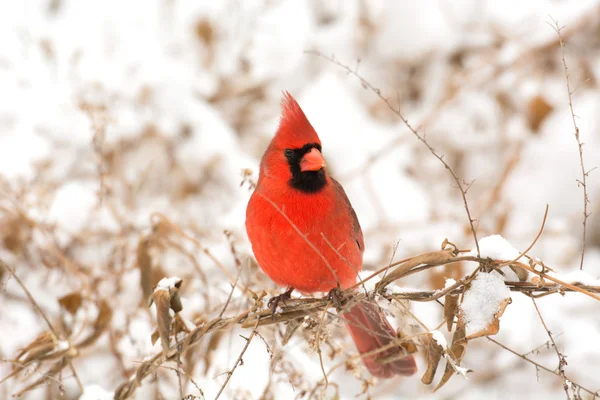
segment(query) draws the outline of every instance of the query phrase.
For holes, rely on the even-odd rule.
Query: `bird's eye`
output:
[[[295,154],[293,150],[291,149],[285,149],[284,153],[287,158],[292,158],[294,155]]]

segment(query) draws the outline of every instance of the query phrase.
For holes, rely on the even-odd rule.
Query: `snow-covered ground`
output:
[[[343,184],[360,219],[366,241],[365,269],[376,270],[390,261],[437,250],[445,237],[462,249],[474,248],[462,198],[446,169],[376,94],[343,68],[309,52],[332,56],[378,88],[468,185],[467,196],[479,238],[499,233],[507,242],[495,241],[486,255],[515,259],[537,236],[547,203],[550,208],[544,232],[529,254],[540,259],[566,282],[594,284],[600,276],[600,170],[587,175],[588,206],[587,241],[583,274],[579,272],[583,211],[580,164],[557,34],[549,24],[556,18],[563,29],[576,124],[580,130],[586,171],[600,166],[600,1],[530,1],[258,0],[254,1],[162,0],[32,0],[0,2],[0,258],[11,265],[54,325],[71,327],[73,343],[92,333],[104,300],[112,312],[110,326],[72,362],[85,391],[81,400],[109,399],[118,385],[128,379],[142,360],[162,350],[150,340],[157,323],[142,297],[144,274],[155,284],[163,276],[181,276],[182,315],[187,322],[217,318],[231,290],[226,273],[237,276],[231,242],[243,268],[240,281],[255,292],[279,290],[253,264],[244,226],[248,184],[241,185],[245,168],[256,178],[260,157],[277,127],[281,91],[288,90],[299,102],[321,138],[330,173]],[[396,399],[565,398],[562,381],[481,337],[469,344],[462,366],[471,370],[467,380],[457,375],[436,394],[416,377],[377,382],[358,398]],[[322,376],[318,355],[299,334],[283,348],[278,330],[266,326],[248,348],[221,398],[307,398]],[[600,390],[600,303],[581,294],[549,295],[535,301],[568,364],[564,369],[572,381],[592,391]],[[48,328],[15,280],[0,271],[0,379],[10,373],[17,353]],[[215,398],[251,330],[235,329],[198,344],[184,362],[195,365],[183,394]],[[512,302],[505,310],[496,340],[554,370],[559,363],[530,298],[511,292]],[[444,288],[445,278],[458,279],[475,269],[475,263],[434,269],[397,282],[398,286],[427,290]],[[176,373],[163,367],[144,381],[135,398],[179,398]],[[327,395],[350,399],[363,392],[364,371],[339,368],[330,377]],[[77,398],[81,393],[69,367],[24,398]],[[342,362],[354,351],[340,327],[329,327],[330,342],[323,352],[326,367]],[[51,361],[46,361],[38,371],[32,367],[0,384],[0,398],[7,398],[40,377]],[[440,304],[412,302],[412,313],[433,330],[443,320]],[[237,289],[224,315],[234,315],[253,305]],[[81,296],[81,306],[71,314],[56,300],[73,292]],[[194,240],[184,238],[159,215],[163,214]],[[147,255],[152,260],[145,271],[140,260]],[[419,357],[420,374],[426,369],[426,358]]]

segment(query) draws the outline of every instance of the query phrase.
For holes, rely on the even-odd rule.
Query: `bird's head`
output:
[[[306,193],[315,193],[321,190],[327,184],[327,180],[325,168],[326,164],[321,152],[321,143],[319,137],[294,98],[289,93],[285,92],[281,104],[282,113],[279,127],[266,152],[261,163],[261,173],[278,180],[285,180],[290,187]]]

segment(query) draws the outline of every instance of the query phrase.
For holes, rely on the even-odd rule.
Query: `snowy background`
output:
[[[81,0],[0,1],[0,258],[13,268],[53,323],[71,327],[73,338],[85,338],[104,300],[112,312],[111,324],[73,360],[87,400],[110,398],[116,387],[131,376],[143,358],[161,351],[149,338],[157,324],[144,299],[139,244],[149,239],[150,274],[154,285],[163,276],[182,277],[183,316],[191,322],[217,318],[231,289],[222,268],[235,277],[236,266],[230,243],[242,265],[241,281],[255,291],[278,291],[253,263],[244,228],[245,206],[250,194],[242,170],[249,169],[257,176],[258,162],[277,126],[281,93],[287,89],[298,101],[320,136],[330,173],[343,184],[359,216],[366,240],[365,270],[387,265],[397,241],[395,260],[438,249],[445,237],[465,250],[474,246],[459,191],[443,167],[374,93],[362,87],[360,81],[326,59],[305,52],[314,50],[335,58],[357,72],[402,110],[405,116],[466,182],[473,182],[467,194],[479,237],[499,233],[518,250],[524,250],[538,233],[546,204],[550,206],[545,232],[530,253],[562,275],[580,268],[583,193],[576,180],[582,178],[557,34],[548,23],[553,18],[562,26],[574,104],[587,170],[600,166],[600,1],[280,0],[233,1],[152,0],[98,2]],[[440,392],[420,383],[420,376],[379,382],[362,394],[367,372],[339,369],[329,379],[335,382],[341,399],[565,398],[561,380],[484,339],[471,342],[462,365],[472,370],[468,380],[456,375]],[[283,348],[278,327],[259,330],[263,340],[254,339],[221,398],[307,398],[322,376],[317,355],[301,334]],[[568,364],[565,373],[576,383],[596,392],[600,389],[600,303],[580,294],[552,295],[536,301]],[[49,328],[14,279],[0,270],[0,379],[11,372],[19,350]],[[245,343],[249,330],[236,329],[204,339],[185,359],[197,386],[185,381],[184,394],[214,399]],[[494,339],[554,370],[559,362],[530,299],[514,292]],[[584,271],[600,277],[600,170],[588,174],[589,213]],[[178,398],[177,375],[165,367],[146,379],[136,394],[139,399]],[[69,368],[23,397],[79,399],[80,391]],[[475,264],[441,267],[398,284],[425,289],[444,288],[445,278],[458,279],[474,269]],[[0,398],[8,398],[41,377],[53,360],[33,366],[0,384]],[[330,343],[324,352],[326,366],[341,362],[354,351],[340,327],[330,326]],[[412,311],[425,323],[434,328],[442,321],[441,306],[429,303],[411,303]],[[161,231],[155,213],[163,214],[197,241]],[[72,316],[59,305],[57,299],[76,292],[83,303]],[[226,315],[235,315],[252,304],[236,289]],[[325,398],[334,398],[336,385],[330,385]],[[418,357],[421,374],[427,363]]]

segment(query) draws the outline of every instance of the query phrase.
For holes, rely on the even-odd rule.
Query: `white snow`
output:
[[[181,282],[181,278],[180,278],[176,276],[172,276],[174,277],[169,277],[161,279],[154,290],[155,292],[161,290],[166,291],[170,291],[170,290],[175,288],[178,283]]]
[[[525,263],[529,263],[525,257],[518,258],[521,253],[513,247],[509,242],[500,235],[496,234],[488,236],[479,239],[480,257],[485,258],[489,257],[496,260],[507,261],[516,260]],[[477,256],[477,248],[475,247],[466,255],[473,256]]]
[[[496,234],[484,237],[479,240],[480,257],[484,258],[488,257],[495,260],[504,261],[518,261],[528,265],[529,261],[524,257],[519,257],[520,252],[513,247],[509,242],[500,235]],[[519,279],[515,272],[510,267],[506,266],[500,269],[504,272],[504,279],[508,281],[519,281]],[[475,246],[467,255],[472,256],[477,256],[477,249]]]
[[[434,331],[431,331],[432,338],[445,350],[449,349],[448,348],[448,344],[445,337],[441,332],[437,330],[432,330]]]
[[[456,284],[456,280],[455,280],[451,278],[445,278],[445,284],[444,289],[446,289]]]
[[[506,286],[502,277],[499,273],[493,271],[489,273],[478,272],[475,278],[471,283],[471,287],[466,292],[464,296],[463,301],[460,305],[461,316],[466,326],[466,335],[468,336],[486,329],[493,320],[495,315],[499,310],[501,303],[505,300],[511,298],[511,292]]]
[[[79,398],[79,400],[112,400],[114,395],[115,394],[106,390],[98,384],[89,384],[84,387],[84,391]]]
[[[388,294],[407,294],[412,293],[421,292],[424,290],[422,289],[409,287],[399,286],[395,284],[389,284],[386,289]]]
[[[567,283],[574,284],[581,284],[589,286],[600,286],[600,279],[592,276],[592,275],[585,271],[577,269],[573,271],[565,273],[560,273],[550,272],[546,273],[551,276],[561,280]]]

